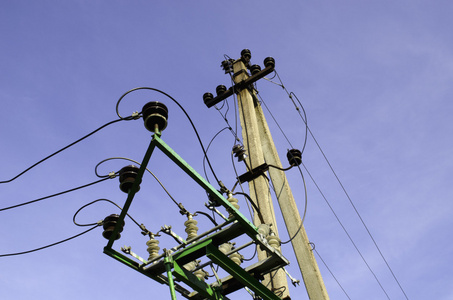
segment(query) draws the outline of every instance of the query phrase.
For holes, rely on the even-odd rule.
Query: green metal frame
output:
[[[224,300],[229,299],[222,294],[221,287],[212,286],[199,279],[181,266],[188,262],[205,255],[225,270],[244,286],[248,287],[265,300],[276,300],[281,299],[264,286],[253,276],[232,261],[224,254],[217,249],[219,243],[223,243],[225,239],[238,236],[245,233],[258,244],[268,250],[274,258],[273,262],[275,267],[275,260],[282,266],[289,263],[279,252],[274,251],[260,236],[255,226],[235,208],[211,185],[162,140],[159,132],[155,132],[143,159],[134,183],[130,190],[112,235],[104,249],[104,253],[162,284],[167,284],[170,288],[172,300],[176,299],[176,290],[187,299],[201,299]],[[174,253],[166,252],[162,260],[154,262],[151,268],[146,264],[140,264],[132,259],[112,249],[116,236],[132,202],[152,154],[156,147],[160,150],[196,182],[233,216],[226,223],[233,223],[230,227],[199,240],[194,241],[185,248],[181,247]],[[173,281],[173,276],[196,291],[191,293]],[[166,277],[161,273],[166,273]]]

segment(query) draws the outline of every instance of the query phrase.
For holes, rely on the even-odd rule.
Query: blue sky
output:
[[[157,88],[176,98],[192,118],[205,145],[226,125],[219,112],[202,104],[202,95],[220,84],[230,85],[229,79],[219,67],[225,55],[238,59],[241,49],[250,48],[253,62],[261,65],[265,56],[275,57],[277,70],[286,88],[296,94],[304,106],[310,127],[407,295],[409,299],[453,299],[451,262],[452,190],[449,172],[453,167],[452,149],[453,43],[451,36],[453,5],[447,1],[286,1],[278,4],[270,1],[197,1],[174,1],[170,5],[145,1],[1,1],[0,6],[0,95],[2,106],[0,155],[1,165],[0,180],[8,180],[37,161],[117,117],[115,111],[116,100],[126,91],[141,86]],[[169,289],[131,270],[102,253],[106,241],[98,229],[60,245],[25,255],[0,258],[0,290],[3,299],[97,299],[101,297],[112,299],[155,297],[170,299]],[[33,169],[9,183],[0,184],[1,208],[32,200],[95,181],[94,167],[103,159],[120,156],[141,161],[151,136],[140,120],[113,124]],[[107,198],[122,205],[126,196],[118,188],[117,178],[72,193],[10,210],[0,211],[0,255],[33,249],[62,240],[86,230],[72,224],[72,216],[81,206],[100,198]],[[310,240],[351,299],[388,299],[349,240],[307,173],[308,206],[305,226]],[[304,156],[304,163],[391,299],[405,298],[360,221],[313,140],[309,137]],[[163,101],[169,109],[169,125],[161,137],[202,175],[203,155],[189,122],[175,104],[157,92],[141,91],[130,95],[119,105],[123,116],[139,110],[149,101]],[[175,206],[148,173],[129,212],[152,232],[167,223],[182,236],[184,218],[178,214]],[[263,80],[257,83],[261,96],[295,147],[302,148],[305,129],[283,88]],[[192,211],[203,210],[206,199],[180,171],[157,153],[149,165],[176,199]],[[236,182],[230,156],[233,138],[225,129],[213,142],[208,153],[217,175],[230,188]],[[107,203],[96,203],[79,213],[79,223],[94,223],[119,210]],[[115,246],[129,245],[144,257],[147,241],[127,219],[125,233]],[[331,299],[348,299],[318,256],[319,266]],[[301,212],[305,206],[303,188],[298,171],[290,170],[288,177]],[[288,144],[266,110],[272,132],[283,161]],[[302,279],[290,246],[285,245],[282,251],[292,262],[288,269],[293,276]],[[117,170],[130,163],[111,160],[100,167],[101,173]],[[292,299],[308,299],[303,285],[296,288],[290,285]],[[210,228],[209,220],[198,216],[200,231]],[[235,123],[233,97],[227,117],[231,124]],[[279,227],[282,240],[289,239],[281,221]],[[240,199],[241,211],[249,216],[244,199]],[[251,299],[242,290],[235,299]],[[162,236],[162,246],[172,241]],[[236,164],[238,171],[244,171],[244,166]]]

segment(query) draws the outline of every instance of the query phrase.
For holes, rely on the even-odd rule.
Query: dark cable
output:
[[[110,178],[103,178],[103,179],[84,185],[71,189],[61,192],[44,197],[40,198],[34,200],[19,204],[4,208],[1,208],[0,211],[3,211],[18,207],[30,204],[36,202],[40,201],[68,193],[80,189],[99,183],[108,179]]]
[[[231,131],[231,127],[224,127],[224,128],[217,132],[211,140],[208,145],[206,149],[206,152],[208,152],[210,147],[212,143],[219,134],[226,129],[230,129]],[[208,178],[205,166],[206,156],[204,156],[203,159],[203,168],[206,180],[207,180],[209,184],[210,182]]]
[[[302,120],[306,126],[306,132],[308,131],[315,142],[321,153],[329,166],[335,177],[349,201],[351,205],[356,213],[371,239],[379,253],[381,257],[387,266],[397,284],[407,300],[408,298],[405,292],[393,271],[384,256],[371,233],[365,223],[346,190],[333,168],[330,162],[327,158],[325,154],[308,125],[305,111],[300,101],[297,97],[293,92],[289,93],[283,84],[281,79],[275,70],[281,84],[276,83],[271,81],[271,82],[280,86],[284,89],[293,103],[300,116]],[[301,107],[303,111],[305,118],[301,114],[299,108],[293,100],[293,95]],[[388,296],[384,289],[384,293]],[[305,149],[305,143],[304,146]]]
[[[188,114],[178,101],[172,97],[168,94],[160,90],[154,88],[148,87],[139,87],[130,90],[123,94],[119,99],[116,106],[117,115],[122,119],[121,115],[119,114],[118,109],[119,104],[124,97],[130,93],[139,90],[149,90],[154,91],[160,93],[164,95],[173,101],[182,111],[185,115],[189,121],[196,135],[203,152],[205,156],[211,171],[217,182],[221,187],[220,181],[217,177],[214,171],[206,152],[205,148],[203,144],[196,128],[189,115]]]
[[[348,299],[351,299],[343,287],[334,275],[332,271],[330,269],[326,263],[315,248],[313,246],[313,250],[321,260],[326,268],[337,283],[344,293]]]
[[[249,195],[243,192],[236,192],[232,194],[235,195],[237,194],[245,196],[245,197],[250,203],[258,214],[260,220],[263,224],[265,223],[262,215],[259,208],[254,202]]]
[[[71,237],[55,243],[45,246],[31,250],[26,251],[22,252],[15,253],[5,254],[0,255],[0,257],[14,256],[19,255],[26,254],[34,252],[41,250],[60,244],[68,241],[87,233],[92,230],[100,226],[101,225],[97,224],[95,226],[83,232]]]
[[[196,211],[194,214],[194,215],[199,214],[201,214],[205,216],[216,226],[218,226],[218,223],[208,214],[204,212],[200,211]]]
[[[11,182],[38,165],[50,158],[61,152],[78,143],[88,137],[99,131],[104,128],[114,123],[124,120],[131,120],[134,118],[130,117],[126,117],[128,118],[121,118],[107,123],[86,135],[72,143],[66,146],[46,157],[29,167],[14,177],[8,180],[2,181],[0,181],[0,184],[5,183]]]
[[[76,211],[76,212],[73,217],[73,222],[75,225],[83,227],[84,226],[100,225],[102,222],[103,221],[99,221],[95,223],[85,224],[79,224],[75,221],[76,217],[81,210],[97,202],[104,201],[108,202],[114,205],[121,210],[123,209],[119,206],[119,205],[112,201],[108,199],[98,199],[84,205]],[[127,215],[139,228],[143,229],[141,225],[134,219],[128,214]]]

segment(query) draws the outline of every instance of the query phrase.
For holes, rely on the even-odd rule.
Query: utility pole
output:
[[[252,96],[247,89],[242,89],[238,95],[238,103],[240,118],[242,129],[243,142],[248,152],[248,166],[251,170],[265,163],[257,117],[255,111],[255,106]],[[278,238],[278,230],[272,200],[269,193],[269,184],[264,176],[260,176],[249,182],[249,186],[250,196],[258,206],[264,223],[267,224],[272,224],[271,229]],[[268,287],[281,298],[284,299],[289,297],[288,285],[286,275],[282,269],[279,269],[273,273],[266,275],[263,284]],[[248,76],[247,70],[242,60],[237,60],[233,65],[233,70],[234,74],[238,74],[233,80],[238,83],[246,79]],[[267,258],[266,252],[258,250],[258,258],[260,261]],[[257,227],[262,222],[258,217],[258,212],[255,211],[254,222]],[[276,248],[280,250],[279,241]]]
[[[263,175],[265,171],[269,171],[269,175],[276,192],[278,201],[299,266],[309,298],[313,300],[328,300],[329,298],[317,264],[299,212],[285,175],[280,160],[261,107],[253,89],[253,83],[274,71],[275,63],[274,59],[269,57],[264,60],[265,70],[258,66],[249,64],[251,56],[249,49],[244,49],[241,53],[241,58],[237,60],[230,59],[221,63],[226,73],[232,71],[235,85],[227,90],[224,86],[217,86],[217,97],[213,97],[209,92],[202,97],[207,107],[211,107],[235,93],[238,93],[238,104],[244,144],[247,148],[249,156],[248,172],[239,178],[241,183],[241,177],[247,176],[249,182],[250,196],[257,203],[265,224],[273,224],[272,230],[278,235],[273,207],[268,191],[269,187]],[[275,276],[272,281],[273,288],[278,288],[279,284],[284,287],[283,278]],[[255,212],[255,225],[262,223],[257,218],[257,212]],[[278,167],[269,169],[269,165]],[[246,69],[250,69],[251,76]],[[232,64],[233,68],[228,67]]]

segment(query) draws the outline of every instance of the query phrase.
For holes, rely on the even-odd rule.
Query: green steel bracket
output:
[[[249,288],[265,300],[281,300],[281,298],[276,295],[266,287],[262,284],[255,278],[249,274],[214,246],[210,244],[207,247],[207,256],[215,263],[230,274],[245,286]]]
[[[183,282],[195,290],[201,295],[209,299],[216,300],[222,300],[227,299],[221,293],[203,281],[199,279],[189,271],[182,267],[175,261],[173,263],[174,269],[173,273],[175,277],[179,280]]]
[[[161,139],[159,132],[155,132],[145,154],[134,182],[129,192],[115,228],[104,250],[106,254],[150,278],[160,283],[170,286],[172,300],[176,299],[175,291],[179,292],[184,298],[197,300],[207,298],[211,300],[227,300],[228,298],[222,294],[221,286],[209,285],[181,266],[204,255],[217,264],[234,277],[241,284],[248,287],[265,300],[281,300],[253,276],[232,261],[217,249],[218,245],[245,233],[253,240],[270,254],[275,263],[271,266],[282,266],[288,264],[287,260],[278,252],[267,244],[260,236],[256,227],[229,202],[210,184],[188,164]],[[224,224],[233,223],[230,227],[220,230],[210,235],[210,231],[205,233],[205,237],[188,241],[173,254],[167,251],[161,256],[159,261],[151,262],[151,264],[141,264],[112,249],[116,237],[138,189],[147,166],[153,152],[156,147],[160,150],[177,165],[230,213],[234,216]],[[173,275],[196,291],[192,293],[173,281]],[[166,271],[167,277],[162,274]],[[262,273],[267,273],[265,269]]]

